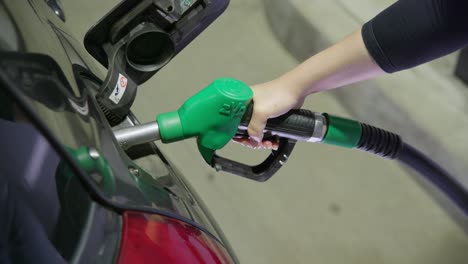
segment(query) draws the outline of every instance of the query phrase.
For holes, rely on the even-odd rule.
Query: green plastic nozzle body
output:
[[[249,86],[242,82],[231,78],[222,78],[216,80],[208,86],[188,99],[184,103],[177,111],[160,114],[156,119],[159,126],[161,139],[163,143],[169,143],[183,140],[189,138],[196,137],[199,150],[205,160],[210,163],[215,151],[222,148],[230,141],[237,131],[240,122],[252,98],[253,93]]]

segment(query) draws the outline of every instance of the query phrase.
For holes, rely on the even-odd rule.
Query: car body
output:
[[[99,66],[66,28],[66,14],[56,0],[7,0],[0,3],[0,135],[2,139],[0,171],[0,216],[0,262],[21,263],[115,263],[233,263],[237,261],[222,232],[199,198],[177,170],[166,159],[154,143],[136,146],[126,150],[122,149],[114,137],[112,130],[139,124],[138,120],[131,112],[117,125],[111,128],[96,100],[95,96],[105,78],[100,72]]]

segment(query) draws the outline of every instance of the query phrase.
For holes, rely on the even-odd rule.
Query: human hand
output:
[[[281,79],[277,79],[261,84],[252,86],[254,107],[252,116],[248,128],[248,133],[251,139],[234,139],[235,142],[254,148],[278,149],[278,142],[268,140],[262,141],[263,137],[263,131],[269,118],[274,118],[286,113],[292,109],[301,107],[304,101],[305,97],[294,89],[290,84]]]

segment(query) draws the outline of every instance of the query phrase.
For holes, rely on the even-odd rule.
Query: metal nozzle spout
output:
[[[114,135],[121,146],[125,149],[129,148],[133,146],[150,142],[159,140],[161,139],[159,131],[159,126],[157,122],[151,122],[149,123],[135,126],[114,131]]]

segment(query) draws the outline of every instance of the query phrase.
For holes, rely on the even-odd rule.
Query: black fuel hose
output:
[[[360,150],[389,159],[396,160],[405,165],[409,168],[415,171],[427,181],[431,183],[451,200],[456,206],[462,210],[464,214],[468,216],[468,192],[460,182],[456,178],[426,155],[412,146],[402,140],[400,136],[394,133],[363,123],[358,122],[361,128],[360,138],[355,148]]]
[[[444,194],[468,216],[468,192],[460,182],[452,175],[427,156],[407,143],[405,143],[399,135],[380,128],[356,121],[327,114],[323,114],[326,118],[327,130],[321,142],[325,144],[330,144],[342,147],[358,149],[369,153],[375,155],[389,159],[396,160],[415,171],[422,177],[436,187]],[[316,113],[306,115],[294,109],[282,118],[274,118],[275,122],[270,125],[271,128],[266,130],[280,131],[279,128],[290,128],[287,134],[297,134],[293,139],[303,140],[305,133],[297,133],[298,130],[309,131],[307,136],[311,136],[310,127],[315,128],[312,121],[316,120],[319,115]]]
[[[442,192],[455,204],[462,210],[464,214],[468,216],[468,194],[462,184],[456,180],[457,179],[427,156],[415,148],[408,144],[403,142],[400,150],[396,159],[400,162],[418,173],[435,186]]]

